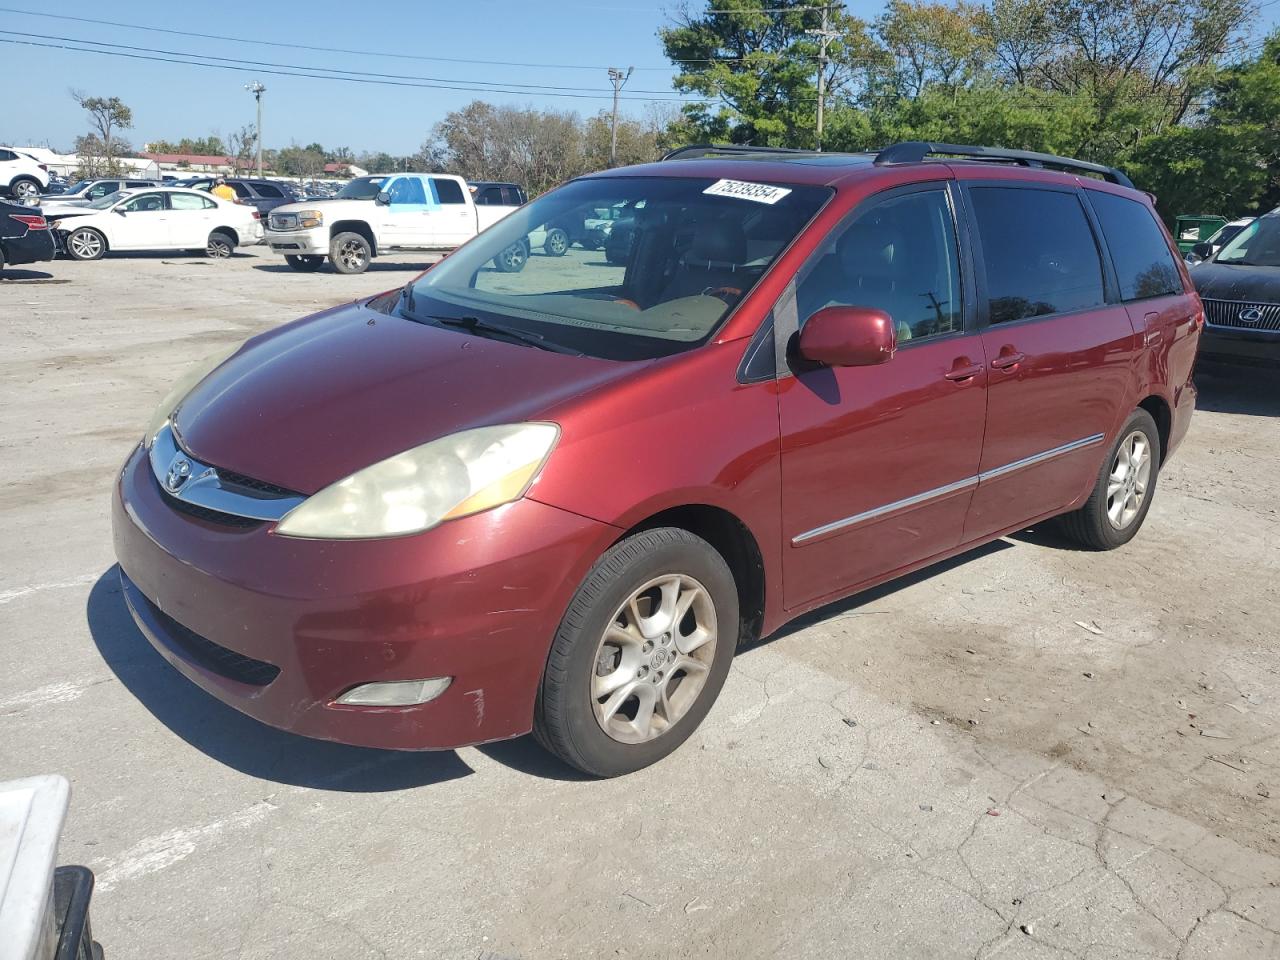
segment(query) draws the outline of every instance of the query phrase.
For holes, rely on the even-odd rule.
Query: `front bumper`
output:
[[[1280,330],[1265,330],[1227,327],[1206,323],[1202,332],[1199,347],[1199,356],[1204,359],[1264,366],[1280,366]]]
[[[616,528],[527,499],[404,538],[362,541],[310,541],[277,536],[267,523],[248,528],[227,526],[176,511],[154,477],[140,446],[130,455],[119,476],[113,499],[114,540],[125,596],[137,624],[160,654],[187,678],[223,702],[267,724],[307,736],[358,745],[398,749],[443,749],[520,735],[531,729],[536,692],[551,640],[573,592],[591,564],[618,535]],[[337,705],[335,699],[357,683],[452,676],[451,686],[435,700],[417,706],[381,708]]]
[[[284,255],[316,255],[327,256],[329,252],[329,236],[321,227],[308,230],[284,231],[266,230],[266,241],[274,252]]]

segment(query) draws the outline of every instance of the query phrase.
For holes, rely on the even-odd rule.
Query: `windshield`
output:
[[[353,179],[338,192],[337,199],[374,200],[381,188],[381,184],[388,178],[381,176],[376,177],[364,177]]]
[[[610,359],[644,359],[678,353],[708,339],[831,195],[829,188],[811,186],[751,184],[710,179],[613,177],[574,181],[513,212],[426,273],[411,287],[412,320],[471,317],[530,333],[555,346]],[[607,238],[584,236],[584,221],[597,218],[601,210],[618,212]],[[563,238],[574,240],[566,251]]]
[[[1245,228],[1223,247],[1215,260],[1220,263],[1254,266],[1280,266],[1280,215],[1273,215],[1259,218]]]
[[[79,194],[84,192],[90,185],[94,181],[82,180],[73,184],[64,191],[64,195]]]
[[[87,209],[103,210],[111,207],[127,195],[127,191],[115,191],[87,204]]]

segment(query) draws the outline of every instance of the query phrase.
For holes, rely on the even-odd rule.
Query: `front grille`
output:
[[[260,492],[272,497],[290,497],[299,495],[295,491],[222,468],[217,468],[218,477],[224,483]]]
[[[289,230],[296,229],[298,225],[298,217],[294,214],[273,214],[269,215],[269,225],[272,230]]]
[[[1228,327],[1246,330],[1280,330],[1280,303],[1269,303],[1208,299],[1203,299],[1207,321],[1215,326]],[[1240,319],[1241,314],[1256,310],[1259,317],[1254,323]]]
[[[256,528],[265,522],[259,519],[234,515],[211,509],[176,498],[162,491],[167,504],[177,511],[193,518],[221,526],[242,529]]]
[[[240,683],[261,687],[270,684],[280,674],[280,668],[272,664],[246,656],[221,646],[189,629],[175,620],[148,599],[144,599],[150,612],[164,628],[168,639],[193,663],[211,672]]]

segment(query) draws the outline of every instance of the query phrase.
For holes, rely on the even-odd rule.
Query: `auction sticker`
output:
[[[722,196],[748,200],[771,205],[782,199],[792,192],[792,189],[765,184],[740,181],[728,179],[721,179],[703,191],[706,195]]]

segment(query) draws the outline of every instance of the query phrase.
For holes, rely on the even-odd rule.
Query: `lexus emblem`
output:
[[[184,485],[191,473],[191,462],[184,457],[179,456],[171,462],[165,478],[165,486],[171,493],[175,493]]]
[[[1262,318],[1262,311],[1255,307],[1242,310],[1238,313],[1238,318],[1242,323],[1251,324],[1257,324]]]

